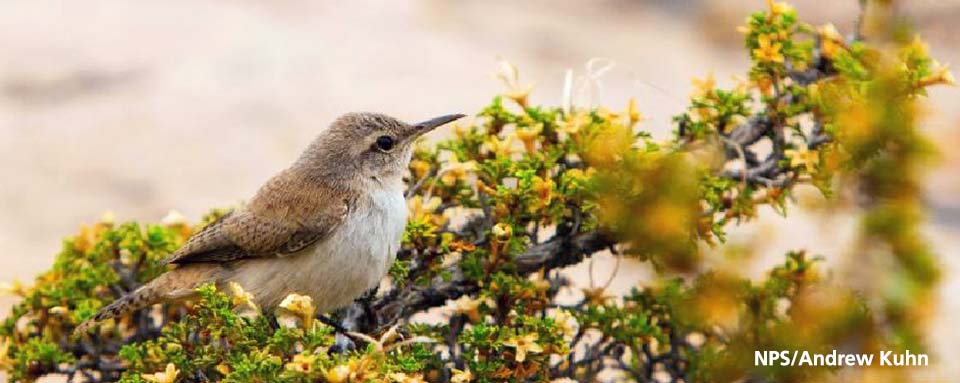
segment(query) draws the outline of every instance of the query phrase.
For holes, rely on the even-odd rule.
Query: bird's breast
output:
[[[399,248],[407,217],[407,208],[402,193],[402,187],[375,189],[358,199],[357,205],[352,207],[342,223],[328,238],[298,253],[287,257],[258,260],[249,263],[237,270],[233,279],[238,280],[246,289],[249,284],[262,291],[252,291],[261,305],[271,307],[279,303],[286,295],[294,292],[311,295],[319,311],[329,311],[348,305],[366,291],[378,285],[389,269]]]

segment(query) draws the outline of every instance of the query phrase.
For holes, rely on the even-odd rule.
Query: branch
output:
[[[375,299],[371,305],[377,317],[373,318],[360,307],[360,302],[356,302],[343,312],[342,324],[352,330],[370,334],[375,333],[392,326],[402,319],[410,316],[415,313],[442,306],[448,301],[479,291],[480,287],[475,282],[465,277],[456,264],[446,269],[452,276],[447,282],[438,277],[428,286],[418,286],[410,281],[405,287],[395,289]],[[552,269],[572,265],[597,252],[608,248],[616,243],[610,235],[597,231],[592,231],[576,235],[572,238],[565,236],[554,236],[550,240],[531,247],[524,253],[515,258],[518,273],[526,275],[544,268]]]

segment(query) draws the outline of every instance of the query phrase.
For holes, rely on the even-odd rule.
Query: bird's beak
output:
[[[418,136],[426,133],[432,130],[437,127],[441,126],[461,118],[465,116],[464,114],[452,114],[438,117],[425,121],[418,123],[413,126],[415,131],[414,134]]]

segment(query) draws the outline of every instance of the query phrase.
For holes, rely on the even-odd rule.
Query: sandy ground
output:
[[[247,197],[274,172],[286,166],[323,127],[341,113],[361,110],[385,112],[410,121],[445,113],[478,111],[502,87],[492,76],[498,57],[508,58],[521,68],[522,80],[535,82],[534,102],[559,104],[564,70],[581,70],[588,59],[605,56],[618,62],[595,100],[616,106],[635,96],[648,119],[646,127],[661,136],[670,131],[670,117],[683,109],[691,78],[713,71],[723,85],[731,85],[730,75],[743,74],[747,58],[734,29],[750,10],[764,7],[763,1],[526,1],[313,2],[290,0],[262,1],[91,1],[5,0],[0,17],[0,51],[6,53],[0,72],[0,281],[27,280],[49,266],[63,236],[111,209],[120,219],[157,220],[172,208],[195,220],[210,207],[230,205]],[[960,99],[955,88],[934,89],[926,128],[944,150],[941,162],[930,176],[927,201],[932,213],[927,232],[944,262],[945,278],[930,341],[940,356],[923,378],[944,379],[960,375],[960,365],[940,362],[960,353],[960,335],[949,322],[960,313],[960,263],[955,256],[960,246],[960,154],[946,151],[960,143]],[[733,241],[760,241],[761,258],[750,272],[756,275],[788,249],[802,248],[827,255],[848,251],[856,222],[850,215],[827,215],[795,208],[788,219],[766,211],[759,221],[736,231]],[[960,1],[910,1],[907,10],[917,21],[935,56],[948,63],[960,63],[960,29],[951,25],[960,13]],[[849,31],[857,9],[853,0],[828,7],[815,0],[794,1],[803,19],[816,22],[834,21],[842,31]],[[622,291],[651,275],[644,265],[626,264],[615,280],[614,289]],[[601,257],[595,272],[601,281],[609,272],[612,259]],[[0,308],[5,312],[11,300],[6,298]]]

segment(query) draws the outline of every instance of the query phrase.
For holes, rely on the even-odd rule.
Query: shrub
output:
[[[475,125],[454,127],[455,137],[415,150],[407,190],[411,214],[398,257],[384,286],[324,321],[317,321],[309,298],[291,295],[276,313],[260,313],[239,285],[226,292],[205,285],[194,302],[159,305],[105,324],[96,334],[73,337],[70,330],[104,305],[163,272],[159,262],[201,226],[225,212],[214,211],[195,227],[173,219],[160,224],[115,223],[107,218],[67,239],[52,268],[28,287],[12,287],[22,299],[0,328],[0,364],[13,380],[30,380],[56,372],[73,380],[142,382],[207,381],[430,381],[477,382],[620,379],[638,381],[681,379],[688,381],[819,381],[830,371],[820,368],[754,367],[753,350],[922,349],[923,308],[933,297],[938,274],[934,257],[916,230],[922,216],[918,194],[920,174],[931,147],[916,127],[919,100],[927,86],[954,82],[948,70],[929,57],[924,44],[889,18],[889,10],[879,4],[869,25],[846,39],[832,26],[802,24],[789,4],[771,2],[768,10],[752,14],[741,29],[751,61],[748,79],[733,89],[716,89],[712,76],[698,81],[687,112],[675,117],[674,137],[659,142],[646,133],[633,99],[623,109],[533,106],[512,65],[503,73],[510,90],[479,111]],[[700,258],[704,246],[722,246],[728,226],[750,221],[764,205],[785,214],[795,189],[810,184],[832,199],[836,188],[855,186],[863,201],[858,259],[886,259],[891,264],[863,286],[823,277],[817,257],[795,250],[758,282],[721,270],[706,270]],[[603,251],[652,263],[659,277],[623,296],[609,296],[604,285],[574,286],[558,272]],[[417,321],[413,316],[445,305],[443,320]],[[558,301],[558,292],[579,287],[582,293],[575,303]]]

